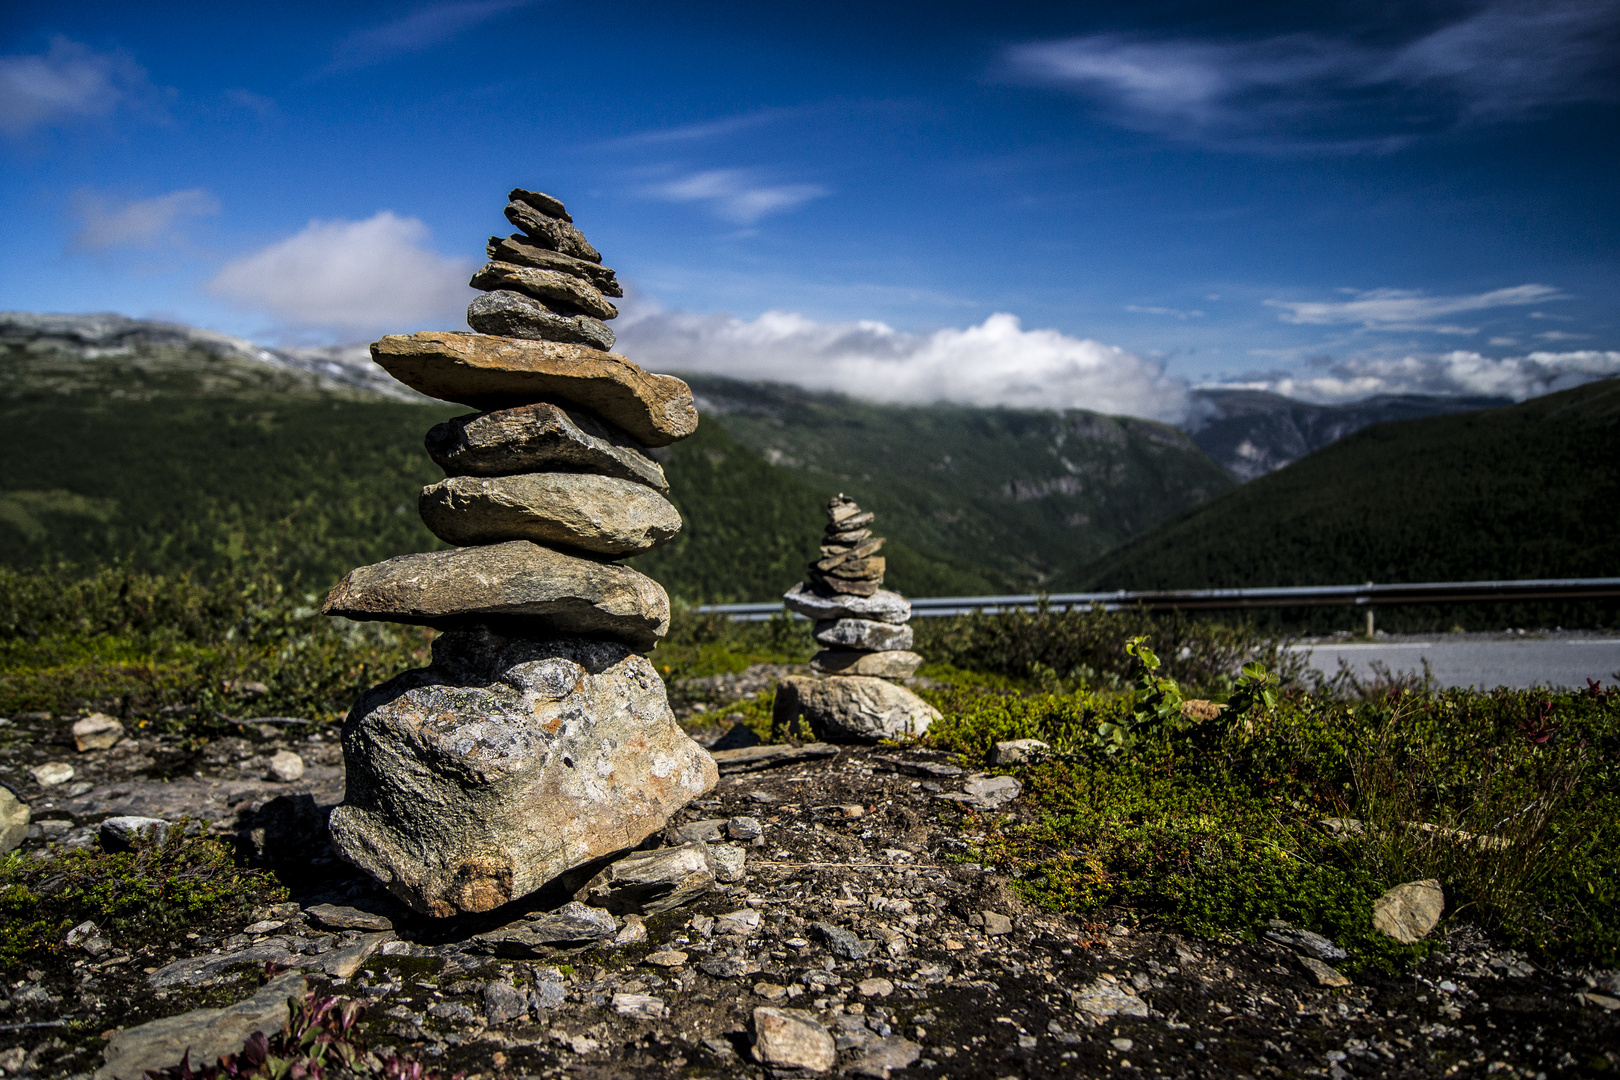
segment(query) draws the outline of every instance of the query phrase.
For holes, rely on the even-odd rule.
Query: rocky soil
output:
[[[1140,1076],[1603,1076],[1620,1066],[1620,972],[1542,965],[1453,922],[1440,948],[1407,977],[1342,979],[1330,968],[1331,943],[1272,926],[1255,943],[1202,941],[1171,933],[1126,910],[1089,920],[1040,912],[1023,903],[1009,879],[965,859],[993,816],[1036,814],[1010,781],[987,782],[927,753],[877,748],[730,751],[716,791],[680,815],[662,842],[727,844],[747,853],[745,876],[662,914],[576,919],[573,942],[548,913],[571,899],[558,889],[482,917],[435,921],[408,913],[326,849],[320,822],[342,793],[341,756],[332,733],[290,723],[258,723],[189,751],[180,739],[134,734],[108,750],[75,751],[67,722],[34,716],[0,727],[0,778],[34,809],[24,854],[52,845],[98,844],[99,822],[112,815],[206,818],[287,882],[293,897],[241,926],[200,923],[173,939],[64,943],[47,965],[11,977],[0,1000],[0,1068],[5,1075],[86,1076],[101,1068],[114,1031],[147,1021],[250,999],[274,969],[297,968],[312,986],[368,1001],[361,1036],[375,1049],[396,1048],[449,1075],[604,1077],[801,1075],[804,1068],[875,1077]],[[298,780],[275,779],[273,756],[291,750],[306,764]],[[43,788],[30,770],[52,763],[72,765],[74,777]]]

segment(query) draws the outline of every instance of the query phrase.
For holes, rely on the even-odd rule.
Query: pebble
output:
[[[857,984],[857,990],[862,996],[873,997],[887,997],[894,992],[894,985],[890,980],[879,977],[872,977],[864,980]]]
[[[29,773],[41,787],[54,787],[72,780],[75,774],[74,766],[58,762],[52,762],[30,768]]]
[[[624,925],[614,938],[614,943],[620,945],[638,943],[647,939],[648,933],[641,915],[629,914],[624,917]]]
[[[761,921],[761,913],[753,909],[742,909],[718,917],[713,925],[716,932],[746,935],[758,929]]]
[[[302,757],[295,752],[283,749],[275,753],[269,760],[269,773],[271,779],[285,783],[295,782],[303,777],[306,767]]]
[[[355,929],[359,930],[382,931],[394,929],[392,920],[385,916],[347,906],[331,904],[318,904],[305,909],[305,913],[323,927],[336,930]]]
[[[656,997],[637,993],[614,993],[611,1002],[616,1012],[622,1016],[654,1020],[663,1018],[667,1011],[664,1001]]]
[[[730,819],[726,826],[727,833],[732,840],[744,841],[751,840],[761,836],[763,831],[761,823],[753,817],[735,817]]]
[[[97,712],[85,717],[75,722],[72,726],[71,732],[74,738],[76,749],[80,752],[109,749],[118,743],[125,733],[123,725],[116,718]]]
[[[829,1031],[808,1011],[757,1006],[753,1014],[755,1040],[752,1052],[756,1061],[780,1069],[803,1069],[814,1072],[823,1072],[833,1067],[837,1059],[835,1040]]]
[[[1127,1052],[1133,1049],[1134,1043],[1132,1039],[1128,1038],[1115,1038],[1110,1040],[1110,1045],[1115,1049],[1122,1052]]]
[[[251,935],[261,935],[268,934],[285,926],[284,921],[272,920],[265,920],[256,922],[244,928],[242,932]]]
[[[981,913],[985,933],[989,936],[999,936],[1011,933],[1013,929],[1013,924],[1011,919],[1003,915],[988,910]]]
[[[644,958],[644,962],[651,965],[669,968],[680,967],[687,962],[688,954],[682,951],[672,949],[654,952],[649,954]]]
[[[753,992],[757,995],[771,1001],[782,1000],[787,994],[787,988],[779,984],[766,982],[760,982],[753,987]]]

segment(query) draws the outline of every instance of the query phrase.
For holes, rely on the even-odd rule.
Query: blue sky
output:
[[[632,291],[617,324],[622,351],[649,365],[787,379],[893,399],[1076,405],[1176,419],[1193,384],[1236,381],[1328,401],[1399,390],[1517,396],[1620,371],[1620,161],[1620,5],[1609,2],[1341,4],[684,5],[477,0],[432,4],[122,5],[11,0],[0,28],[0,308],[166,317],[273,343],[342,343],[413,328],[457,327],[485,237],[510,231],[499,213],[509,186],[556,193]]]

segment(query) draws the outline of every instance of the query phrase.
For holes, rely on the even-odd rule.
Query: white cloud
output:
[[[1186,310],[1165,307],[1126,305],[1124,310],[1135,313],[1160,315],[1172,317],[1183,320],[1205,316],[1203,310],[1191,309]]]
[[[122,106],[149,107],[160,95],[150,83],[144,70],[126,55],[117,52],[96,53],[84,45],[58,35],[44,55],[16,55],[0,57],[0,131],[13,138],[26,135],[37,128],[75,120],[106,117]]]
[[[423,7],[404,17],[379,26],[355,32],[343,40],[334,50],[328,71],[350,69],[380,62],[397,56],[425,50],[504,13],[531,5],[535,0],[462,0],[462,2],[436,4]]]
[[[119,201],[88,191],[82,191],[74,197],[74,212],[82,224],[70,241],[70,248],[79,251],[99,251],[117,247],[154,247],[179,241],[179,223],[185,218],[215,215],[220,211],[218,200],[205,189],[191,188],[143,200]]]
[[[620,348],[652,369],[713,373],[746,379],[786,382],[878,401],[921,404],[942,401],[1027,408],[1075,408],[1177,421],[1186,415],[1189,401],[1186,383],[1165,375],[1160,365],[1121,348],[1051,330],[1025,330],[1013,314],[994,314],[978,325],[919,334],[900,331],[880,322],[821,323],[795,313],[772,311],[748,322],[729,316],[698,316],[680,312],[640,311],[632,303],[618,328]]]
[[[465,284],[474,267],[469,261],[445,257],[425,247],[430,231],[421,221],[383,211],[364,221],[313,221],[296,235],[227,263],[209,284],[210,291],[242,307],[265,312],[292,328],[323,331],[339,335],[372,334],[435,325],[458,328],[464,326],[463,307],[475,293]]]
[[[1415,28],[1403,41],[1387,33],[1376,43],[1304,32],[1253,40],[1157,39],[1110,34],[1019,44],[1003,53],[1002,67],[1015,78],[1071,90],[1110,104],[1112,118],[1126,126],[1234,149],[1351,152],[1390,150],[1426,133],[1458,126],[1516,119],[1559,104],[1617,99],[1614,58],[1620,47],[1620,10],[1609,0],[1510,0],[1475,5],[1443,26]]]
[[[1476,333],[1477,329],[1438,321],[1448,316],[1563,298],[1555,288],[1537,284],[1527,284],[1472,295],[1428,296],[1418,291],[1383,288],[1371,290],[1343,290],[1354,296],[1353,300],[1329,302],[1265,300],[1265,305],[1280,309],[1279,318],[1288,323],[1314,325],[1357,324],[1372,330],[1419,331],[1463,335]]]
[[[1473,351],[1458,350],[1439,354],[1410,355],[1396,358],[1362,358],[1316,364],[1314,372],[1248,377],[1241,384],[1305,400],[1330,404],[1358,400],[1377,394],[1485,395],[1523,400],[1601,379],[1620,376],[1620,351],[1533,352],[1520,356],[1490,358]]]
[[[656,185],[647,190],[647,195],[667,201],[686,203],[706,203],[718,217],[737,224],[750,225],[768,215],[789,210],[830,193],[826,187],[813,184],[772,184],[761,181],[751,170],[733,169],[719,169],[697,172],[680,179]]]

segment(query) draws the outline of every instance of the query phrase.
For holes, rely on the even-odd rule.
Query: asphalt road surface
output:
[[[1330,676],[1338,671],[1341,658],[1361,679],[1373,677],[1373,664],[1384,664],[1391,673],[1421,672],[1427,658],[1436,684],[1441,687],[1522,688],[1541,686],[1584,688],[1589,677],[1606,685],[1620,683],[1620,635],[1609,634],[1588,636],[1552,634],[1544,637],[1507,638],[1478,635],[1444,635],[1421,638],[1400,638],[1372,643],[1317,642],[1294,647],[1310,654],[1310,665]]]

